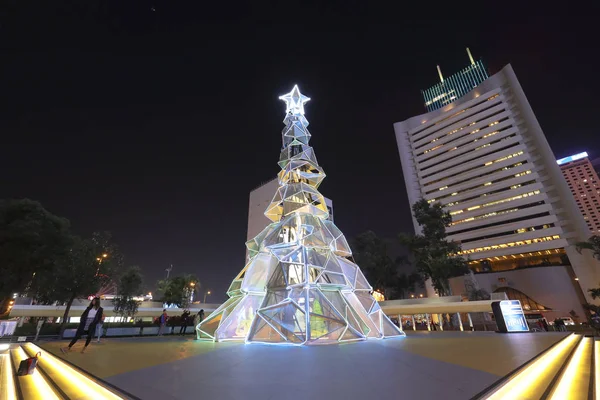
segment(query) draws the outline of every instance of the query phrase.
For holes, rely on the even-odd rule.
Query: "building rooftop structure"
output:
[[[421,91],[425,105],[428,111],[436,110],[445,106],[455,101],[472,90],[489,77],[488,73],[482,61],[480,60],[475,61],[472,56],[468,47],[467,52],[471,63],[469,66],[450,76],[444,79],[439,64],[437,68],[440,79],[439,83],[427,89]]]

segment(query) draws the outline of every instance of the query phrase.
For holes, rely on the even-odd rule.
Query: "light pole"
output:
[[[204,296],[203,303],[206,303],[206,296],[211,294],[211,293],[210,291],[206,291]]]
[[[100,256],[102,257],[97,257],[98,265],[97,271],[96,274],[97,276],[99,273],[99,272],[102,261],[108,257],[108,254],[104,253]]]
[[[190,302],[191,304],[193,301],[194,294],[195,288],[195,284],[196,286],[195,282],[191,282],[190,285],[191,289]]]

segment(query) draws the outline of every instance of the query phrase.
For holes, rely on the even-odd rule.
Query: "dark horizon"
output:
[[[466,47],[494,73],[511,63],[557,158],[587,150],[593,160],[600,155],[593,116],[600,104],[594,65],[579,60],[596,48],[592,19],[531,16],[531,12],[504,15],[482,5],[479,16],[451,19],[412,19],[406,16],[397,21],[386,21],[387,14],[404,15],[400,10],[369,9],[362,2],[298,7],[248,5],[223,7],[160,1],[128,3],[94,0],[86,4],[38,3],[36,7],[15,2],[0,13],[0,30],[4,37],[3,50],[1,128],[6,138],[1,165],[4,175],[0,198],[29,198],[40,201],[49,211],[69,219],[76,233],[83,235],[102,230],[111,231],[126,257],[127,263],[142,266],[148,291],[173,263],[172,275],[194,272],[211,295],[207,301],[224,301],[227,287],[244,264],[249,191],[277,175],[284,104],[277,98],[297,84],[311,100],[305,107],[315,153],[327,176],[320,190],[334,202],[336,223],[349,239],[368,229],[391,240],[399,233],[413,230],[392,123],[426,112],[420,91],[438,82],[436,64],[448,76],[469,64]]]

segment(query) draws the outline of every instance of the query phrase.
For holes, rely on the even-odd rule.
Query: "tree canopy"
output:
[[[397,272],[394,263],[388,255],[386,243],[381,239],[372,231],[367,231],[355,237],[351,244],[354,259],[373,288],[386,294],[386,290],[394,286],[394,279],[396,278]]]
[[[174,304],[181,308],[187,308],[191,301],[192,295],[196,293],[200,288],[200,281],[193,275],[188,274],[158,281],[157,285],[158,289],[162,294],[162,302],[170,305]]]
[[[21,200],[0,200],[0,299],[5,299],[14,292],[22,292],[27,289],[35,275],[54,271],[64,258],[72,240],[69,221],[52,214],[42,207],[40,203],[26,199]]]
[[[414,259],[416,268],[424,279],[431,279],[433,286],[440,296],[450,295],[451,291],[448,279],[468,273],[467,261],[456,253],[460,251],[460,244],[447,240],[446,229],[452,221],[451,215],[438,203],[431,204],[422,198],[412,206],[413,214],[422,229],[422,234],[412,236],[404,234],[400,234],[400,241],[408,247]]]
[[[384,294],[386,299],[403,298],[408,297],[408,292],[414,292],[417,286],[422,286],[422,280],[418,274],[414,273],[400,273],[400,268],[408,262],[405,258],[400,257],[393,261],[389,255],[386,242],[371,231],[366,231],[353,239],[351,245],[354,259],[369,282],[374,289]]]
[[[131,266],[124,271],[118,279],[117,288],[117,295],[114,301],[114,310],[116,314],[125,317],[133,317],[137,314],[139,302],[133,298],[140,294],[142,290],[143,279],[141,271],[138,266]]]
[[[113,279],[122,266],[122,257],[117,246],[113,243],[111,234],[107,232],[97,232],[89,239],[82,239],[78,237],[73,237],[71,246],[57,268],[36,274],[31,287],[30,294],[41,302],[52,303],[56,301],[60,303],[66,303],[65,313],[62,322],[63,327],[73,301],[77,298],[84,298],[96,294],[99,289]]]
[[[576,244],[577,251],[581,253],[584,250],[588,250],[592,251],[593,257],[600,260],[600,236],[594,235],[589,238],[586,242],[580,242]]]

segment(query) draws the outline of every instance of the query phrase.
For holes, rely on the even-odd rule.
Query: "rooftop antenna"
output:
[[[170,279],[169,278],[170,273],[173,268],[173,266],[171,263],[170,267],[165,270],[167,272],[166,277],[166,279]]]
[[[467,46],[466,50],[470,60],[470,61],[473,66],[475,63],[474,59],[473,58],[469,48]]]
[[[442,73],[439,65],[437,65],[437,69],[441,82],[443,82],[444,81]]]

